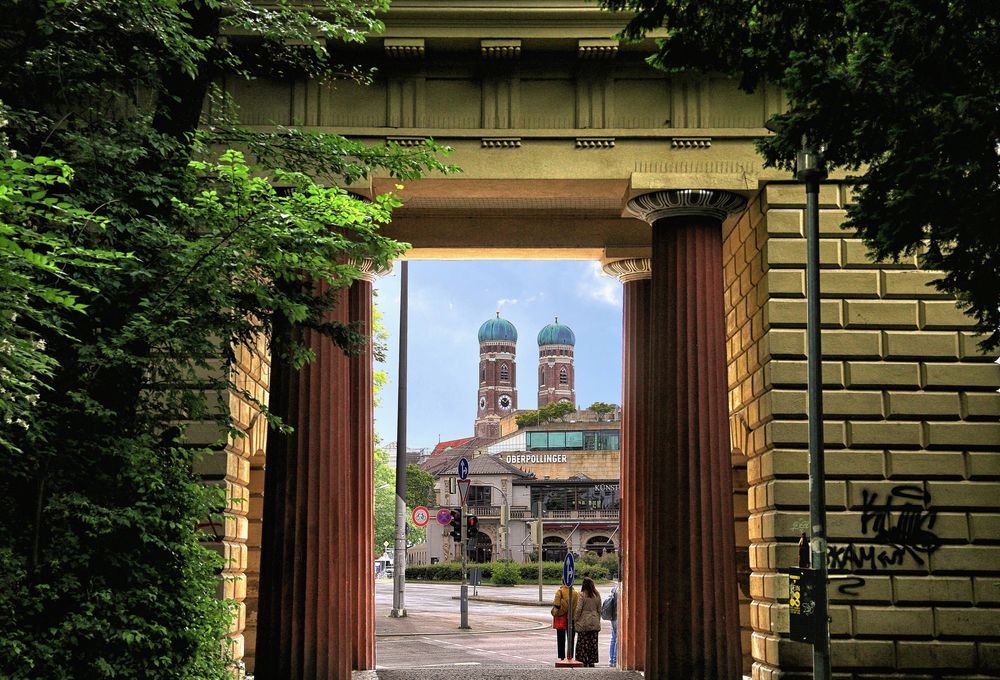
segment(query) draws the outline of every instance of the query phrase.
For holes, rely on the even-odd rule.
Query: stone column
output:
[[[648,193],[629,200],[629,211],[653,226],[650,341],[650,413],[653,451],[645,470],[652,491],[649,505],[638,510],[646,529],[646,551],[640,568],[648,575],[646,595],[648,644],[645,670],[648,677],[706,680],[740,680],[741,666],[727,400],[721,222],[728,214],[742,210],[746,201],[738,195],[720,191],[684,190]]]
[[[603,268],[606,273],[617,277],[623,284],[623,368],[620,489],[621,493],[620,512],[622,587],[618,612],[618,663],[621,668],[640,670],[645,669],[646,649],[646,600],[643,595],[648,589],[649,570],[645,568],[644,561],[647,550],[642,515],[652,502],[647,465],[651,454],[650,433],[649,367],[651,263],[649,258],[630,258],[608,262]]]
[[[272,432],[267,444],[256,670],[260,678],[295,678],[299,680],[335,680],[350,678],[353,665],[370,662],[372,635],[366,630],[372,620],[358,604],[372,596],[372,582],[359,576],[361,566],[369,566],[370,548],[359,554],[361,535],[371,525],[354,526],[356,505],[362,505],[368,518],[372,485],[363,481],[371,461],[361,459],[358,452],[364,447],[370,459],[370,423],[365,427],[369,440],[366,444],[357,428],[371,417],[370,366],[368,355],[350,358],[327,338],[312,330],[303,330],[301,338],[317,357],[298,372],[276,358],[272,370],[271,410],[295,429],[291,433]],[[365,296],[370,324],[370,283],[365,282],[356,291],[340,290],[338,304],[326,314],[324,321],[346,323],[365,316]],[[327,287],[321,284],[316,292],[323,293]]]
[[[346,517],[351,518],[352,540],[352,553],[349,558],[353,568],[352,589],[354,617],[352,631],[352,665],[355,670],[366,670],[375,668],[375,632],[373,555],[374,545],[374,457],[373,389],[372,347],[370,343],[365,349],[351,358],[351,424],[352,448],[350,489],[347,499],[349,506]],[[351,286],[349,294],[349,319],[361,325],[360,331],[371,338],[372,330],[372,293],[374,278],[392,271],[378,269],[369,259],[359,264],[362,274]]]

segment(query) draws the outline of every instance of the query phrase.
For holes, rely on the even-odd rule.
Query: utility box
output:
[[[818,635],[819,623],[827,613],[821,611],[820,583],[818,570],[807,568],[789,568],[789,616],[790,636],[793,640],[810,643],[816,642]]]

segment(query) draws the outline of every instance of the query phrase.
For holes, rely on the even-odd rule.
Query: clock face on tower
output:
[[[510,396],[505,394],[500,396],[498,403],[499,408],[503,410],[507,410],[511,408],[512,402]]]
[[[479,409],[481,410],[485,410],[487,403],[486,397],[485,396],[481,396],[479,400]]]

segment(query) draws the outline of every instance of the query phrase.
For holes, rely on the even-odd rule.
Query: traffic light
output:
[[[467,525],[467,531],[466,535],[467,539],[472,539],[476,537],[478,533],[478,523],[479,525],[478,517],[474,515],[466,517]]]
[[[452,528],[450,535],[456,542],[461,542],[462,513],[460,509],[451,509],[451,519],[449,524]]]

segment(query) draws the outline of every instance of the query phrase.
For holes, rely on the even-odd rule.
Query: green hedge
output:
[[[408,565],[406,571],[407,579],[417,581],[461,581],[461,562],[446,562],[429,565]],[[597,581],[606,581],[611,577],[608,568],[602,564],[584,564],[577,561],[576,572],[578,581],[587,575]],[[517,571],[518,583],[537,583],[538,571],[537,563],[518,564],[514,562]],[[543,562],[543,580],[547,583],[557,583],[562,579],[563,562]],[[482,577],[484,581],[493,579],[495,566],[503,563],[469,563],[469,568],[482,568]],[[509,581],[508,571],[504,570],[504,579]]]

